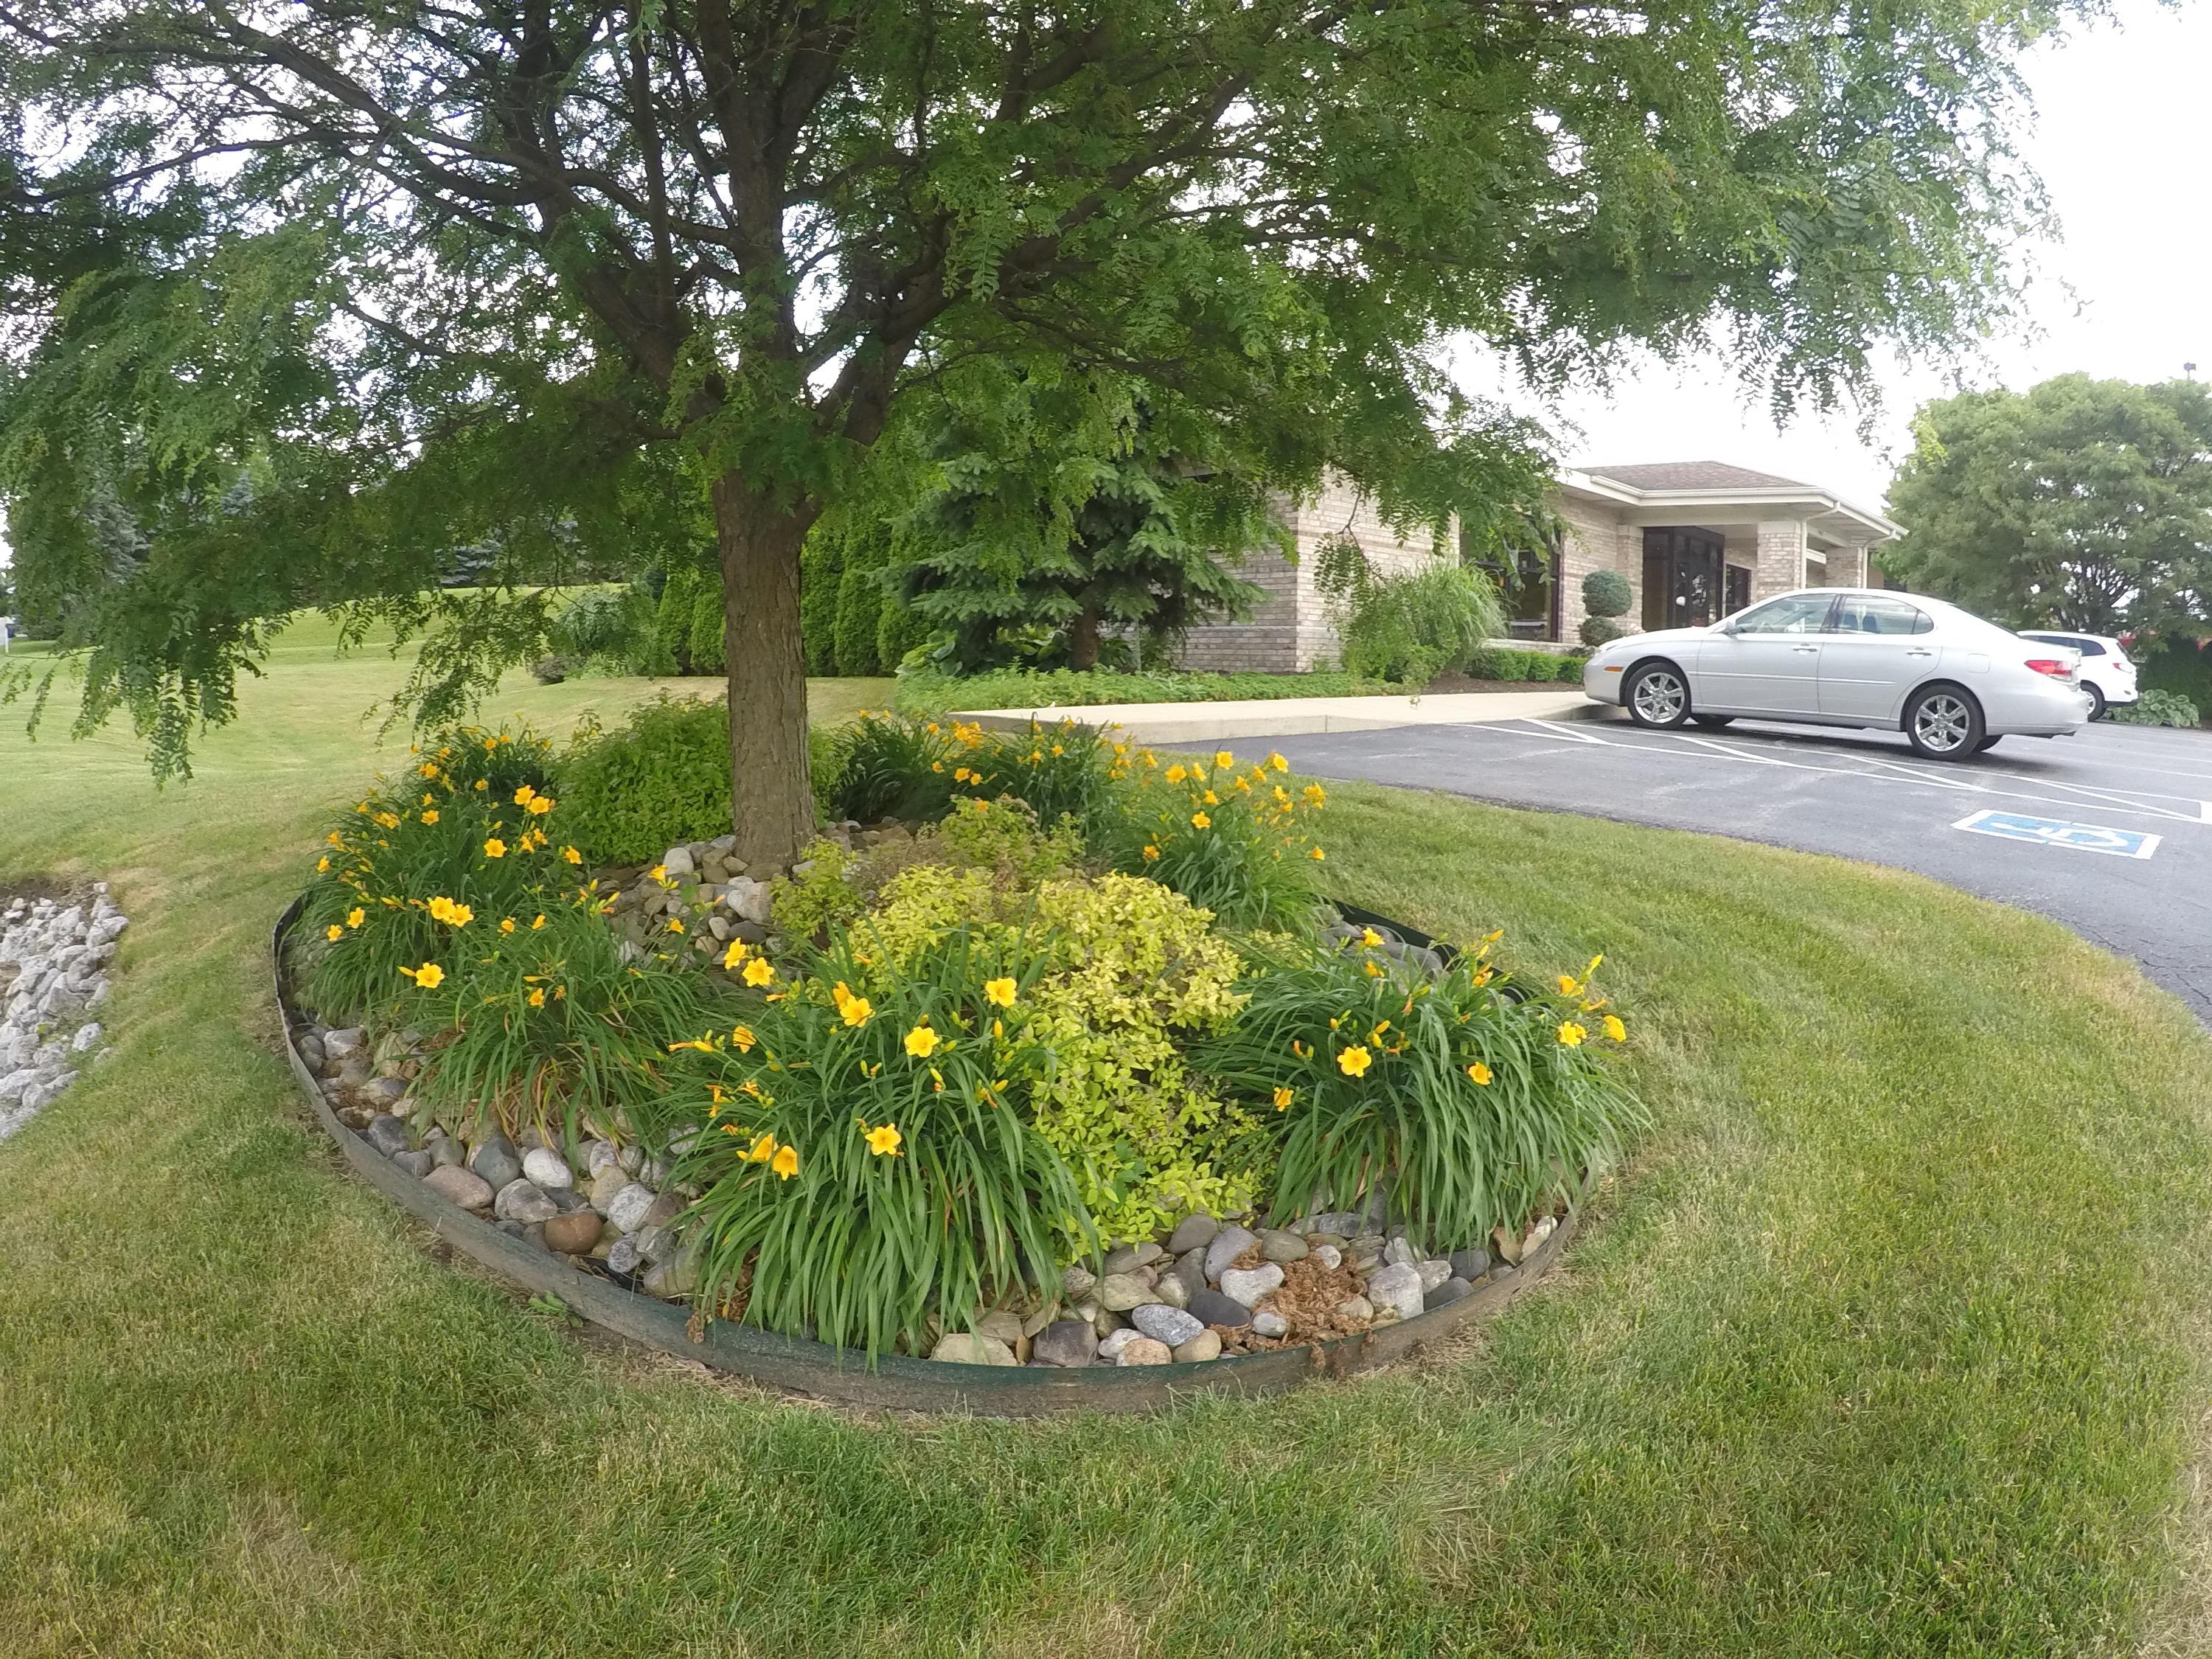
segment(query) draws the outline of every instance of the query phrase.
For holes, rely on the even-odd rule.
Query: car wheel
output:
[[[2001,736],[1984,736],[1977,744],[1973,752],[1978,753],[1985,752],[1997,744],[2001,740]]]
[[[1936,759],[1960,759],[1977,752],[1985,735],[1982,712],[1972,696],[1958,686],[1939,684],[1923,689],[1909,702],[1902,725],[1914,751],[1923,757]]]
[[[1711,729],[1725,728],[1732,724],[1735,717],[1718,714],[1694,714],[1691,716],[1693,722],[1702,727]]]
[[[1682,672],[1669,663],[1651,663],[1637,670],[1624,692],[1624,702],[1633,721],[1640,726],[1666,729],[1680,727],[1690,715],[1688,690]]]
[[[2099,688],[2092,683],[2084,685],[2092,698],[2092,707],[2088,718],[2093,722],[2106,718],[2108,712],[2107,700]]]

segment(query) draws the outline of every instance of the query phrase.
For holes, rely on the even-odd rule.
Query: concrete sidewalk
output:
[[[1576,719],[1599,713],[1601,706],[1585,699],[1578,687],[1554,691],[1474,692],[1409,696],[1350,696],[1169,703],[1133,703],[959,712],[952,716],[994,729],[1022,729],[1032,721],[1049,725],[1068,720],[1091,726],[1116,726],[1129,741],[1150,744],[1387,729],[1418,726],[1490,724],[1516,720]]]

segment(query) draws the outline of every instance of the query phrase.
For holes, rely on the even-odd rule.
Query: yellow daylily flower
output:
[[[359,907],[356,907],[348,913],[345,918],[345,925],[349,928],[359,928],[365,920],[365,910]]]
[[[330,860],[326,854],[319,859],[317,868],[318,873],[326,873],[330,868]]]
[[[787,1181],[797,1174],[799,1170],[799,1156],[794,1146],[786,1144],[778,1150],[770,1162],[771,1170],[781,1178]]]
[[[1148,844],[1142,848],[1142,856],[1147,861],[1156,860],[1161,856],[1160,850],[1157,845]]]
[[[775,1155],[778,1145],[771,1134],[763,1133],[757,1138],[748,1149],[745,1156],[748,1162],[766,1163]]]
[[[402,974],[412,978],[419,988],[428,989],[435,988],[442,982],[444,973],[441,966],[434,962],[426,962],[419,967],[412,969],[403,968],[399,970]]]
[[[733,939],[726,951],[722,963],[725,969],[734,969],[750,955],[750,947],[744,940]]]
[[[744,981],[750,986],[758,988],[772,982],[775,976],[775,968],[763,957],[757,957],[746,963],[742,975]]]
[[[483,851],[488,858],[496,860],[503,857],[507,850],[507,844],[500,838],[495,836],[488,839],[483,844]]]
[[[941,1041],[938,1034],[924,1022],[916,1025],[907,1033],[903,1040],[904,1050],[909,1056],[926,1059],[935,1052]]]
[[[1467,1074],[1477,1085],[1488,1085],[1492,1080],[1492,1071],[1484,1062],[1477,1061],[1469,1064],[1466,1068]]]
[[[1340,1050],[1336,1057],[1340,1071],[1346,1076],[1358,1078],[1364,1076],[1370,1067],[1372,1057],[1369,1049],[1364,1046],[1353,1045]]]
[[[865,1138],[872,1154],[878,1156],[899,1156],[903,1136],[895,1125],[887,1123],[865,1131]]]
[[[756,1044],[756,1037],[748,1026],[740,1024],[732,1028],[731,1042],[740,1053],[750,1053]]]
[[[1602,1024],[1605,1033],[1609,1039],[1616,1042],[1625,1042],[1626,1035],[1625,1024],[1617,1016],[1608,1014],[1604,1017]]]
[[[1194,814],[1190,820],[1194,827],[1202,830],[1210,828],[1212,823],[1210,817],[1202,811]]]
[[[1294,1097],[1292,1090],[1287,1086],[1277,1085],[1273,1091],[1273,1101],[1277,1111],[1286,1110],[1292,1103]]]
[[[1217,768],[1226,769],[1233,769],[1236,764],[1233,752],[1224,750],[1217,752],[1214,757],[1214,763]]]
[[[334,942],[343,937],[345,930],[340,924],[333,923],[326,928],[326,941]]]
[[[530,1006],[534,1008],[543,1007],[545,1004],[545,994],[543,988],[533,988],[530,993],[527,1000]]]
[[[1561,1023],[1558,1029],[1558,1041],[1563,1046],[1571,1048],[1581,1046],[1588,1035],[1585,1028],[1577,1023],[1569,1021]]]
[[[1289,769],[1287,760],[1279,752],[1271,752],[1267,758],[1267,763],[1269,769],[1279,773],[1286,772]]]
[[[435,825],[440,820],[440,813],[434,808],[427,808],[421,812],[421,822],[426,825]]]
[[[1017,988],[1017,981],[1012,977],[1001,977],[987,981],[983,988],[986,1001],[999,1007],[1011,1007],[1015,1000]]]
[[[1362,945],[1370,948],[1381,945],[1383,942],[1382,935],[1370,927],[1363,931],[1361,940]]]

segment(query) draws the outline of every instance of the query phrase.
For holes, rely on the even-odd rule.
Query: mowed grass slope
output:
[[[196,784],[155,796],[126,737],[34,747],[0,727],[0,876],[108,874],[132,918],[107,1018],[118,1053],[0,1152],[0,1618],[12,1653],[584,1655],[2068,1654],[2119,1651],[2160,1629],[2179,1575],[2173,1537],[2203,1397],[2212,1046],[2175,1001],[2054,927],[1905,877],[1686,836],[1347,787],[1326,817],[1332,878],[1347,896],[1460,936],[1504,926],[1509,957],[1534,972],[1580,965],[1593,953],[1634,1035],[1627,1060],[1661,1121],[1541,1293],[1427,1365],[1271,1401],[1205,1402],[1143,1421],[878,1419],[775,1399],[557,1328],[505,1288],[441,1263],[430,1240],[342,1171],[275,1056],[264,944],[325,813],[374,763],[360,708],[391,682],[388,663],[288,662],[248,693],[250,723],[210,743]],[[547,725],[641,694],[631,683],[510,684],[499,702]]]

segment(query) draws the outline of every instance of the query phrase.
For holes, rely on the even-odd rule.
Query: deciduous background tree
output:
[[[1248,425],[1245,441],[1293,483],[1341,466],[1404,526],[1477,513],[1528,473],[1529,433],[1458,396],[1436,367],[1449,335],[1472,333],[1548,376],[1595,369],[1632,342],[1674,352],[1719,330],[1779,409],[1857,380],[1876,340],[1936,354],[2002,320],[2014,242],[2042,206],[2013,153],[2016,54],[2067,8],[1980,0],[1664,0],[1629,10],[1529,0],[1146,0],[945,5],[941,0],[5,0],[0,6],[0,234],[19,330],[0,402],[0,473],[27,596],[77,611],[89,640],[87,717],[128,705],[173,769],[195,720],[228,714],[231,679],[274,618],[304,603],[436,628],[413,702],[434,715],[541,644],[545,619],[515,587],[584,574],[595,550],[669,536],[703,501],[720,550],[740,850],[756,864],[788,857],[810,828],[798,583],[808,527],[855,489],[879,441],[976,361],[1113,371]],[[119,569],[86,529],[99,499],[119,501],[146,535],[145,557]],[[493,587],[470,599],[434,591],[446,550],[498,549]]]
[[[1890,511],[1909,533],[1880,555],[1885,569],[1911,585],[2015,627],[2063,627],[2106,635],[2171,630],[2193,634],[2212,621],[2212,394],[2191,381],[2145,386],[2074,374],[2047,380],[2023,394],[2003,390],[1966,394],[1924,405],[1915,419],[1917,442],[1890,490]]]

